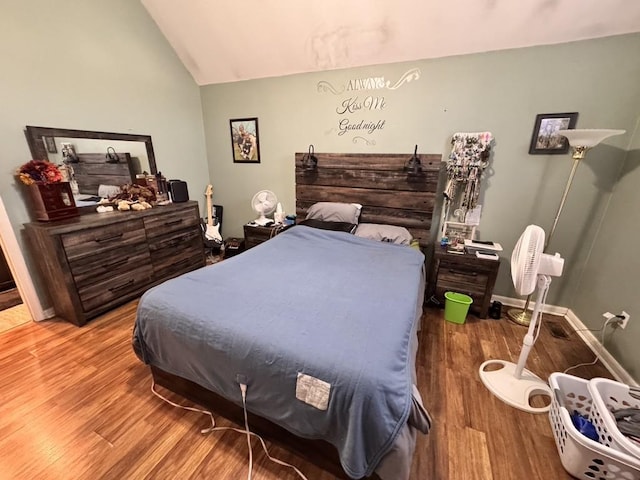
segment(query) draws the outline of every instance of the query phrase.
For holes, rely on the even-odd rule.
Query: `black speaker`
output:
[[[172,201],[177,203],[182,202],[187,202],[189,199],[187,184],[186,182],[179,180],[169,180],[169,190],[171,195]]]

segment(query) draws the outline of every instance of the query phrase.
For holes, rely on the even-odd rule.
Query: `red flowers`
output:
[[[29,185],[37,182],[46,184],[51,183],[57,183],[62,181],[62,176],[60,171],[55,164],[47,161],[37,160],[31,160],[19,168],[17,172],[20,179],[24,184]]]

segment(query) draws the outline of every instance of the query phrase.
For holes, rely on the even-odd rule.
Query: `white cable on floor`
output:
[[[267,457],[273,462],[282,466],[288,467],[294,470],[302,480],[308,480],[306,476],[296,467],[283,461],[276,459],[270,455],[263,439],[259,435],[254,433],[249,430],[247,409],[246,408],[246,385],[241,385],[242,398],[245,422],[245,430],[232,427],[216,427],[214,418],[211,412],[193,407],[184,406],[173,402],[162,395],[155,390],[155,380],[152,376],[152,382],[151,389],[152,393],[167,403],[175,407],[185,410],[204,414],[209,416],[211,420],[211,427],[201,430],[201,434],[207,434],[216,431],[230,430],[247,435],[247,439],[249,450],[249,466],[248,479],[251,480],[252,472],[252,451],[250,437],[254,436],[258,438]]]
[[[599,359],[599,357],[597,354],[592,362],[585,363],[581,363],[570,367],[564,370],[565,375],[569,371],[577,368],[582,366],[586,366],[595,365]],[[601,330],[601,343],[604,348],[605,342],[605,334],[606,328],[609,323],[613,321],[619,320],[615,317],[613,317],[606,320],[603,326],[600,330]],[[584,330],[590,330],[588,329],[581,329]]]

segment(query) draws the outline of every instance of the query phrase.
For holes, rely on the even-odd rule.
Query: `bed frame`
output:
[[[307,154],[295,153],[297,217],[304,218],[307,210],[314,202],[325,201],[359,203],[363,205],[360,222],[392,224],[405,227],[419,240],[421,247],[426,248],[430,241],[431,224],[440,169],[441,155],[418,155],[422,166],[422,172],[416,175],[410,174],[403,169],[411,154],[349,154],[315,153],[318,160],[317,169],[310,171],[303,169],[303,157]],[[340,465],[337,449],[326,441],[304,439],[257,415],[249,413],[249,421],[252,431],[281,446],[341,479],[350,480]],[[166,372],[152,366],[151,370],[156,383],[244,427],[243,409],[235,404],[193,382]],[[380,480],[375,474],[367,478]]]

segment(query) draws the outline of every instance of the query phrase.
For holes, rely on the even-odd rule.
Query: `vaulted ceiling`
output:
[[[640,31],[640,0],[395,0],[141,0],[184,64],[199,85],[228,82],[316,71],[398,62],[537,45],[552,44]]]

